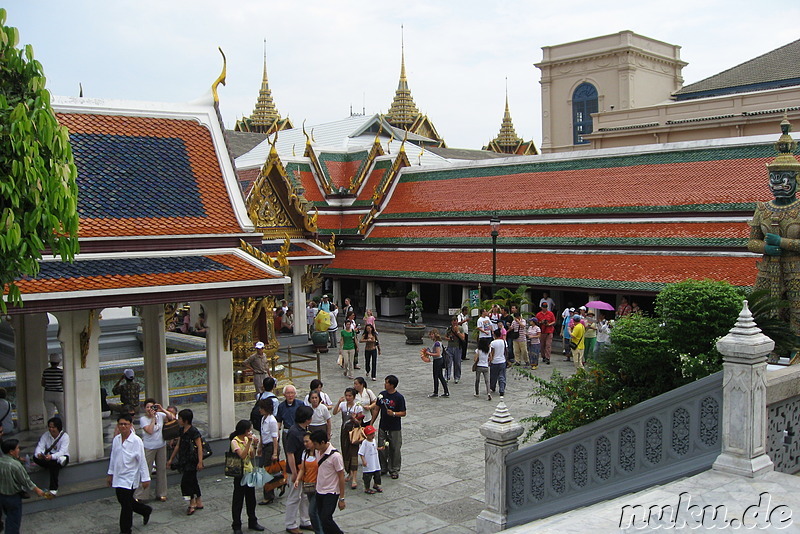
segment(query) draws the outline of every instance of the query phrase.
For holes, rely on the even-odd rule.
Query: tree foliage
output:
[[[589,369],[568,377],[554,373],[550,381],[522,372],[534,381],[533,397],[544,399],[554,407],[550,414],[522,419],[532,425],[529,429],[528,438],[541,431],[541,439],[546,439],[573,429],[713,373],[721,369],[722,357],[716,349],[715,342],[733,327],[742,305],[743,293],[727,282],[688,280],[667,287],[656,297],[655,318],[636,314],[619,319],[611,332],[611,345]]]
[[[78,250],[77,177],[67,130],[58,124],[50,103],[51,99],[47,90],[41,64],[34,59],[32,46],[18,48],[19,34],[17,28],[6,26],[6,10],[0,9],[0,150],[0,273],[5,299],[0,298],[0,308],[5,312],[6,302],[21,306],[21,294],[14,281],[22,276],[35,276],[39,271],[39,260],[47,249],[65,261],[72,261]]]

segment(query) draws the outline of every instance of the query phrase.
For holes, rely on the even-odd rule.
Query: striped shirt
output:
[[[63,369],[56,367],[49,367],[43,371],[44,387],[45,391],[58,392],[63,392]]]

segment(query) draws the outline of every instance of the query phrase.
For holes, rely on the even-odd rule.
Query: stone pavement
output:
[[[493,414],[498,398],[489,403],[484,395],[475,399],[470,360],[463,362],[464,379],[458,384],[451,383],[451,398],[428,399],[427,395],[432,392],[432,364],[424,364],[419,357],[419,346],[405,345],[403,334],[381,332],[382,355],[378,362],[378,382],[368,382],[377,395],[383,388],[383,377],[393,373],[400,379],[398,390],[406,396],[408,415],[403,421],[403,465],[399,480],[384,479],[384,494],[365,495],[359,477],[359,490],[347,493],[347,509],[336,512],[335,518],[342,529],[350,533],[412,534],[433,532],[453,534],[475,532],[475,519],[484,506],[484,444],[478,428]],[[167,503],[153,502],[154,512],[148,526],[142,526],[139,516],[134,519],[134,531],[156,533],[221,533],[230,531],[231,482],[217,469],[215,473],[200,480],[205,508],[188,518],[177,481],[170,483]],[[23,521],[23,533],[117,533],[119,506],[110,490],[105,490],[101,498],[72,505],[55,510],[25,514]],[[527,397],[533,385],[509,368],[509,380],[505,400],[512,415],[517,419],[536,413],[544,413],[549,409]],[[337,352],[333,350],[322,356],[322,373],[325,391],[336,401],[353,382],[343,376],[336,363]],[[258,517],[269,533],[284,533],[283,499],[277,499],[271,506],[257,506]],[[553,368],[567,374],[573,371],[572,363],[562,362],[560,355],[554,353],[551,366],[540,366],[535,374],[548,378]],[[252,403],[237,403],[236,415],[247,419]],[[205,419],[204,406],[195,404],[196,418]],[[335,416],[334,444],[338,444],[339,416]],[[299,391],[304,395],[309,384],[297,384]]]

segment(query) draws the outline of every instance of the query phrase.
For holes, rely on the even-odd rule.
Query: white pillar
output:
[[[43,401],[43,389],[41,385],[41,378],[43,370],[48,366],[47,337],[48,319],[46,313],[36,313],[34,314],[16,315],[12,317],[12,326],[14,330],[14,339],[16,371],[16,397],[18,423],[21,430],[37,430],[44,429],[46,425],[46,414]],[[62,418],[66,418],[66,414],[61,414]]]
[[[103,441],[103,430],[100,401],[99,355],[98,341],[100,333],[99,320],[99,310],[79,310],[77,311],[55,312],[59,325],[58,337],[62,345],[65,389],[66,431],[70,437],[70,457],[73,462],[82,462],[104,458]],[[82,333],[89,336],[84,341],[86,348],[86,357],[82,358]]]
[[[412,291],[416,292],[419,296],[420,294],[421,284],[418,282],[413,282],[412,285]]]
[[[528,302],[533,302],[533,292],[529,289],[524,292],[524,297]],[[528,313],[532,312],[532,304],[524,304],[521,308],[520,312]],[[538,312],[538,305],[537,307],[538,302],[533,304],[534,308]]]
[[[469,286],[462,286],[462,291],[461,302],[459,306],[461,308],[465,306],[470,307],[471,307],[470,296],[469,292],[470,290]]]
[[[479,515],[476,520],[477,532],[481,534],[494,533],[505,529],[507,525],[507,503],[508,499],[505,460],[508,455],[518,449],[518,438],[524,431],[523,427],[511,417],[503,400],[501,399],[491,419],[480,427],[480,433],[485,437],[485,499],[486,507]]]
[[[211,300],[202,302],[206,315],[206,320],[209,330],[206,337],[208,422],[209,436],[213,438],[219,438],[229,435],[236,423],[234,400],[233,369],[232,353],[225,348],[222,320],[229,314],[229,300]]]
[[[717,342],[716,347],[724,357],[723,370],[722,451],[711,467],[715,470],[753,478],[773,470],[773,464],[767,453],[767,446],[766,363],[767,356],[774,348],[774,342],[762,333],[755,323],[746,301],[735,325],[728,334]]]
[[[158,402],[165,406],[169,405],[169,389],[164,320],[164,307],[160,304],[146,305],[142,307],[143,359],[146,397],[152,397]]]
[[[304,273],[304,266],[292,266],[291,268],[293,313],[294,319],[293,333],[296,335],[303,335],[307,333],[306,302],[306,294],[302,288],[302,277]]]
[[[375,281],[368,280],[366,283],[366,295],[365,308],[370,310],[376,315],[375,285]]]
[[[332,279],[332,295],[331,302],[335,303],[337,307],[343,306],[345,296],[341,294],[341,279]],[[343,325],[343,317],[341,324]]]
[[[445,284],[440,284],[439,289],[439,304],[438,315],[448,315],[449,303],[449,286]]]

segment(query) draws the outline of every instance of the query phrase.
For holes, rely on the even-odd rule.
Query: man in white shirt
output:
[[[48,431],[42,435],[35,449],[32,460],[38,465],[48,470],[50,475],[49,490],[53,495],[57,494],[59,485],[58,481],[60,469],[68,463],[69,457],[69,446],[70,442],[69,437],[63,430],[63,424],[61,419],[57,417],[52,417],[48,422]]]
[[[479,332],[479,338],[492,338],[492,334],[493,330],[491,320],[488,316],[488,313],[486,309],[480,309],[480,316],[477,320],[477,328]]]
[[[494,330],[494,339],[490,345],[490,354],[489,358],[490,368],[490,391],[494,393],[499,381],[499,393],[501,397],[504,396],[506,385],[506,342],[502,339],[500,329]]]
[[[539,302],[539,307],[541,308],[542,303],[547,303],[548,307],[548,309],[552,311],[556,309],[555,303],[551,297],[550,297],[548,292],[543,292],[542,297]]]
[[[148,524],[153,508],[134,499],[134,492],[140,484],[146,490],[150,485],[150,470],[147,464],[142,440],[134,433],[132,419],[129,414],[121,414],[118,418],[117,422],[119,434],[113,439],[107,479],[107,486],[115,488],[117,499],[121,506],[120,519],[120,533],[125,534],[130,534],[132,530],[133,515],[134,511],[142,516],[144,525]]]

